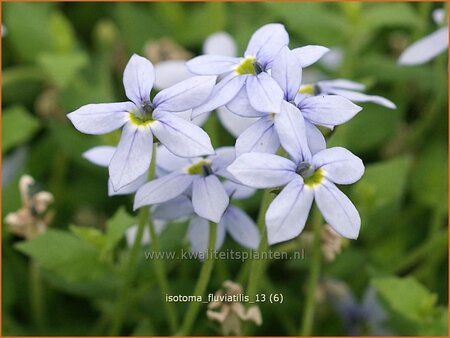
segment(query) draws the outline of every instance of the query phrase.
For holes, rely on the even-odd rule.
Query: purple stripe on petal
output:
[[[267,211],[266,216],[266,220],[269,244],[273,244],[291,239],[299,235],[303,229],[307,220],[314,196],[313,190],[304,185],[302,179],[298,178],[291,181],[272,202]]]
[[[356,239],[359,233],[361,222],[359,214],[355,207],[346,195],[339,190],[334,184],[325,179],[324,179],[322,183],[314,188],[314,193],[316,202],[326,222],[339,234],[344,237],[351,239]]]

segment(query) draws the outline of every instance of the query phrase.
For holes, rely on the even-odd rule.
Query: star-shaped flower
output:
[[[284,45],[272,63],[271,75],[282,90],[283,99],[279,109],[269,113],[257,112],[246,107],[245,98],[238,98],[241,108],[233,107],[234,111],[238,110],[245,116],[259,115],[261,118],[240,135],[236,142],[237,155],[248,152],[260,152],[275,153],[281,144],[285,147],[289,147],[294,142],[293,138],[300,137],[297,132],[300,124],[306,123],[305,132],[309,145],[314,152],[325,148],[325,140],[315,124],[330,127],[341,124],[349,120],[362,109],[342,96],[334,95],[324,95],[305,97],[299,102],[295,101],[301,85],[302,76],[302,64],[297,54]],[[305,118],[305,123],[299,120]]]
[[[337,188],[334,184],[350,184],[359,180],[363,174],[364,168],[362,161],[346,149],[338,147],[322,150],[312,156],[305,144],[305,138],[299,137],[304,134],[305,128],[304,124],[299,126],[296,142],[291,142],[290,146],[285,148],[292,159],[284,158],[276,155],[264,153],[247,153],[240,156],[228,167],[228,171],[241,183],[254,188],[272,188],[284,186],[280,194],[273,201],[266,212],[266,221],[269,243],[272,244],[291,239],[300,234],[304,227],[314,198],[326,222],[341,236],[354,239],[358,236],[361,221],[357,210],[348,198]]]
[[[235,159],[235,152],[233,147],[225,147],[217,149],[215,155],[203,157],[189,158],[183,158],[175,156],[162,147],[159,147],[157,154],[157,172],[161,177],[151,181],[142,186],[137,192],[135,197],[134,208],[139,208],[145,205],[159,204],[170,200],[182,194],[188,190],[191,194],[194,211],[200,216],[206,219],[218,223],[222,217],[229,203],[229,197],[224,186],[218,177],[230,176],[225,168]]]
[[[282,47],[287,45],[289,41],[289,37],[283,25],[279,24],[267,24],[258,29],[252,36],[243,57],[236,57],[216,55],[205,55],[197,57],[187,62],[187,66],[190,71],[196,74],[203,75],[221,75],[223,78],[215,87],[208,101],[194,109],[192,117],[194,118],[201,114],[211,111],[230,102],[234,98],[242,91],[242,95],[247,95],[251,104],[256,110],[269,112],[274,110],[278,110],[282,99],[282,94],[277,84],[270,76],[267,72],[270,68],[274,58]]]
[[[126,95],[130,101],[126,102],[85,105],[67,116],[79,131],[89,134],[104,134],[123,127],[121,139],[109,164],[109,173],[114,190],[118,190],[129,184],[148,170],[151,161],[153,140],[153,135],[172,152],[180,156],[191,157],[212,154],[214,153],[209,137],[201,128],[173,114],[192,109],[204,102],[210,94],[215,84],[216,76],[200,76],[191,78],[159,92],[151,102],[150,97],[150,92],[153,86],[155,76],[153,66],[149,60],[135,54],[131,58],[124,71],[123,81]]]

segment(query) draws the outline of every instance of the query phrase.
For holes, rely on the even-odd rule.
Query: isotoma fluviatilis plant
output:
[[[109,168],[109,195],[135,193],[134,209],[151,210],[150,225],[153,220],[168,222],[182,218],[190,220],[188,234],[193,250],[200,252],[220,247],[227,231],[240,245],[255,249],[261,240],[274,244],[297,237],[303,230],[314,200],[325,220],[339,235],[352,239],[358,238],[361,222],[359,213],[348,197],[335,186],[356,183],[365,172],[363,162],[348,150],[341,147],[328,148],[321,128],[332,129],[352,119],[362,109],[353,102],[372,102],[392,109],[396,106],[386,98],[363,94],[364,85],[345,79],[323,80],[313,84],[302,82],[302,70],[316,62],[329,50],[325,47],[313,45],[290,49],[288,33],[282,24],[266,24],[253,34],[242,57],[226,55],[205,54],[187,61],[185,66],[192,75],[173,85],[160,91],[151,100],[149,96],[156,78],[152,62],[134,53],[124,71],[123,82],[128,102],[85,105],[67,116],[80,132],[91,134],[105,134],[122,127],[122,134],[117,147],[100,146],[87,151],[84,156],[93,163]],[[237,136],[235,146],[213,149],[209,135],[192,121],[217,109],[226,109],[229,115],[221,114],[220,120],[231,133]],[[232,205],[233,200],[250,197],[257,188],[275,192],[276,196],[271,203],[262,203],[263,227],[258,228],[254,221],[242,210]],[[193,319],[187,319],[182,333],[186,334]],[[267,240],[259,233],[266,227]],[[214,237],[208,241],[208,233]]]

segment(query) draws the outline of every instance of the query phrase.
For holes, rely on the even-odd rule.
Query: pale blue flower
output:
[[[240,156],[228,167],[228,171],[241,183],[254,188],[272,188],[284,186],[280,194],[273,201],[266,212],[266,221],[269,243],[272,244],[291,239],[299,235],[304,227],[314,198],[326,222],[341,236],[353,239],[357,238],[361,221],[358,212],[350,200],[337,188],[335,184],[351,184],[360,179],[364,171],[364,167],[362,161],[346,149],[338,147],[323,150],[313,155],[309,152],[309,148],[305,144],[305,138],[298,137],[305,134],[305,125],[300,124],[296,139],[294,136],[286,150],[290,154],[291,160],[276,155],[264,153],[247,153]]]
[[[289,37],[283,25],[279,24],[267,24],[258,29],[252,36],[243,57],[234,57],[219,55],[203,55],[195,58],[187,62],[187,66],[190,71],[196,74],[203,75],[221,75],[222,79],[215,87],[208,101],[193,110],[193,117],[213,110],[230,102],[242,91],[242,94],[248,96],[250,103],[256,110],[268,112],[278,110],[282,99],[282,94],[278,86],[267,72],[270,68],[274,58],[282,47],[287,45],[289,41]]]
[[[123,127],[121,139],[109,164],[109,172],[112,184],[116,191],[129,184],[148,170],[151,161],[153,140],[153,135],[172,152],[177,155],[188,157],[206,155],[214,153],[209,137],[201,128],[173,114],[192,109],[207,99],[215,83],[215,76],[201,76],[188,79],[158,93],[151,103],[150,94],[154,80],[154,70],[150,61],[135,54],[131,58],[124,71],[123,81],[126,95],[130,101],[126,102],[103,104],[90,104],[82,107],[67,116],[79,131],[89,134],[102,134],[111,132],[119,128]]]
[[[304,124],[303,117],[306,121],[305,132],[309,145],[314,153],[325,148],[325,139],[315,124],[331,127],[341,124],[349,120],[362,109],[345,98],[335,95],[324,95],[308,97],[304,96],[301,101],[296,102],[297,94],[301,86],[302,65],[295,53],[285,46],[280,51],[272,63],[271,75],[282,90],[283,98],[280,108],[269,113],[259,112],[246,106],[245,97],[239,97],[233,104],[239,103],[239,107],[233,105],[233,111],[241,111],[244,116],[260,116],[261,118],[240,135],[236,142],[237,155],[248,152],[260,152],[275,153],[281,144],[285,147],[289,147],[292,142],[292,138],[299,138],[298,131],[299,125]]]
[[[399,58],[398,63],[402,65],[418,65],[423,64],[431,60],[448,49],[448,25],[447,25],[424,37],[414,43],[403,51]],[[445,18],[445,12],[440,9],[433,11],[433,18],[436,23],[442,25]]]
[[[188,78],[195,76],[187,68],[185,60],[167,60],[155,64],[155,72],[156,76],[155,83],[155,87],[159,89],[164,89]],[[208,55],[219,55],[233,57],[237,56],[237,48],[234,40],[227,32],[217,32],[207,37],[203,45],[203,54]],[[217,107],[217,115],[221,123],[228,132],[236,138],[253,123],[258,119],[250,117],[244,117],[234,114],[228,110],[225,106]],[[200,126],[204,124],[209,117],[210,113],[201,114],[191,120],[191,115],[189,111],[188,114],[183,114],[180,116]]]
[[[194,210],[198,215],[208,220],[215,222],[219,222],[229,204],[229,198],[226,188],[218,177],[230,177],[231,175],[226,171],[226,167],[235,159],[235,151],[233,147],[225,147],[217,149],[215,155],[199,158],[183,158],[175,156],[165,149],[161,147],[157,153],[157,158],[158,174],[162,176],[143,185],[136,193],[134,205],[135,209],[143,206],[166,202],[188,191],[191,197]]]

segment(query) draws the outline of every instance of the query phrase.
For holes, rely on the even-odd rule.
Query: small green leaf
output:
[[[104,248],[102,254],[106,254],[107,252],[111,252],[118,243],[123,237],[127,229],[136,222],[134,217],[130,216],[122,206],[116,212],[112,218],[107,222],[106,235],[106,243]]]
[[[50,271],[70,281],[81,280],[94,280],[104,275],[107,270],[106,266],[101,264],[98,258],[99,254],[97,249],[92,245],[82,240],[71,233],[61,230],[49,229],[44,233],[29,241],[24,241],[17,244],[16,248],[36,261],[41,267]]]
[[[105,246],[106,242],[106,240],[105,236],[102,232],[97,229],[90,227],[85,227],[73,225],[72,224],[69,228],[71,232],[81,239],[91,244],[100,249],[101,249]]]
[[[392,277],[373,279],[373,285],[377,291],[380,297],[388,306],[391,310],[409,320],[421,322],[426,321],[428,317],[432,315],[433,309],[437,300],[437,296],[432,293],[412,277],[402,278]]]
[[[35,133],[39,128],[39,121],[22,106],[13,106],[3,111],[2,138],[2,151],[3,153],[16,146],[27,142]]]
[[[88,64],[88,56],[83,52],[76,52],[69,54],[43,53],[38,57],[38,62],[47,73],[53,82],[59,87],[63,88],[69,84],[80,71],[84,67]]]
[[[367,211],[374,211],[381,208],[398,203],[404,193],[408,176],[412,161],[408,155],[391,160],[368,165],[366,169],[363,177],[353,189],[353,194],[359,202],[356,204],[368,209]]]

